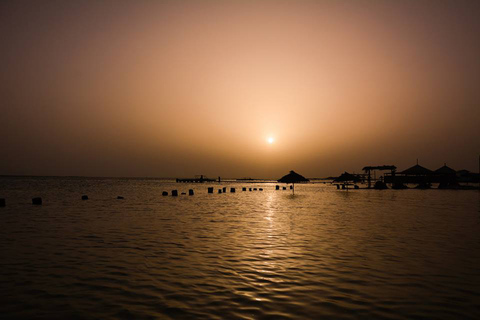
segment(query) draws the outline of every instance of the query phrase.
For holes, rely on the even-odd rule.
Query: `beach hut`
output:
[[[309,182],[309,179],[308,179],[301,175],[291,170],[290,173],[284,176],[278,180],[278,182],[290,184],[291,183],[293,187],[292,189],[293,195],[294,193],[294,184],[297,183],[302,183]]]
[[[417,160],[417,164],[407,169],[400,172],[401,180],[395,182],[410,183],[414,183],[419,184],[419,188],[424,188],[422,189],[428,188],[434,177],[434,172],[424,167],[419,165]]]
[[[456,171],[445,164],[443,166],[433,172],[436,177],[435,181],[440,183],[439,188],[448,188],[450,184],[455,185],[457,180],[456,175]]]

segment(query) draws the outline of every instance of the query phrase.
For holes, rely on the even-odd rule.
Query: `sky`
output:
[[[279,178],[292,169],[308,177],[322,177],[360,171],[365,165],[394,164],[401,170],[417,163],[435,170],[445,163],[455,169],[478,171],[480,147],[480,5],[478,1],[383,1],[377,0],[295,1],[12,1],[0,1],[0,134],[1,140],[0,175],[120,176],[185,177],[202,174],[213,177]]]

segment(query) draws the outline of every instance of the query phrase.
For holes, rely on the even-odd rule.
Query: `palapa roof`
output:
[[[334,182],[345,182],[350,181],[357,182],[361,181],[361,179],[355,175],[351,174],[347,172],[345,172],[341,175],[335,179],[334,178]]]
[[[442,167],[434,171],[436,174],[449,175],[455,175],[456,173],[457,172],[453,169],[449,167],[445,164]]]
[[[417,164],[403,171],[399,172],[399,174],[412,175],[428,175],[433,173],[432,171],[428,169]]]
[[[297,173],[292,170],[291,169],[290,173],[284,176],[277,181],[279,182],[286,183],[290,183],[307,182],[310,180]]]

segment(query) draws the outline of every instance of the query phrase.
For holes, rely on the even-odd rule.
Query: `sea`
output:
[[[252,181],[190,184],[161,179],[18,177],[0,177],[0,198],[6,199],[6,207],[0,207],[0,319],[480,319],[480,192],[476,190],[338,190],[329,183],[295,184],[295,190],[275,190],[276,182]],[[31,205],[34,197],[42,197],[43,205]],[[178,190],[178,197],[171,196],[171,190]],[[217,190],[224,187],[228,192],[219,194]],[[208,194],[208,187],[214,187],[214,193]],[[88,200],[81,200],[82,195],[88,195]]]

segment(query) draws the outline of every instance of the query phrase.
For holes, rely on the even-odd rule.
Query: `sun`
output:
[[[273,144],[275,141],[276,140],[272,137],[268,137],[267,139],[267,143],[269,144]]]

